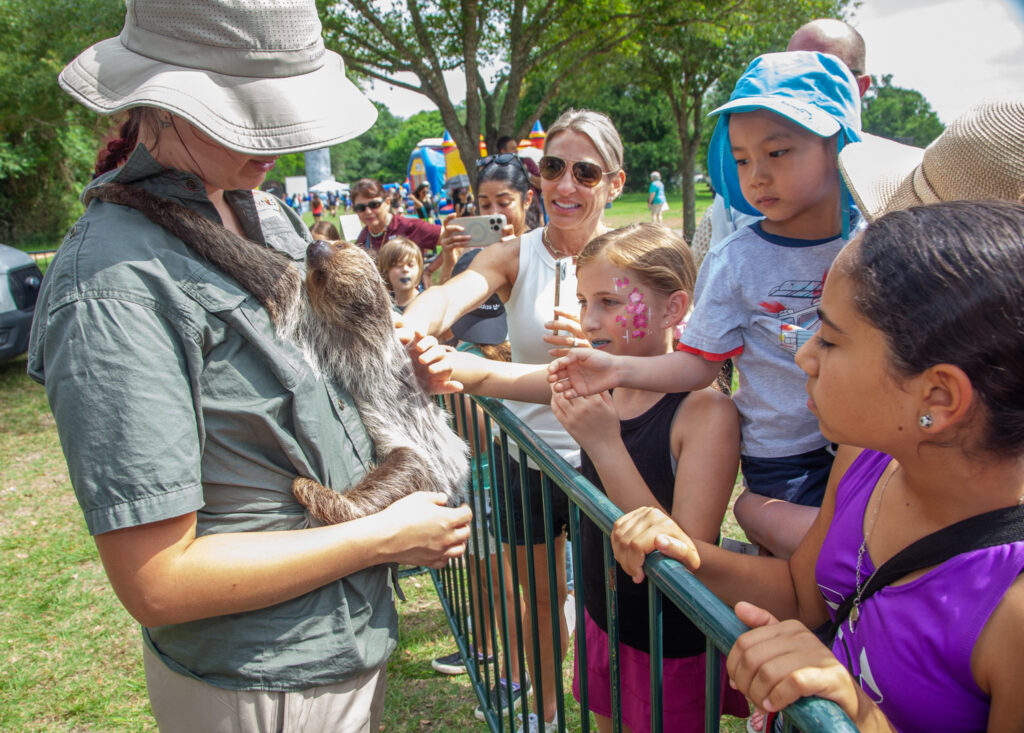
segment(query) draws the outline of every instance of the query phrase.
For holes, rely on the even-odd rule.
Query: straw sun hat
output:
[[[376,121],[377,110],[345,76],[342,58],[324,47],[314,0],[127,0],[126,22],[118,37],[101,41],[80,54],[59,75],[60,86],[83,105],[99,113],[110,114],[133,107],[150,106],[165,109],[185,119],[227,148],[252,155],[276,155],[326,147],[356,137]]]
[[[1024,202],[1024,94],[1014,94],[985,101],[975,105],[949,125],[943,133],[925,149],[908,146],[879,138],[849,145],[839,154],[840,169],[861,212],[871,221],[889,212],[914,206],[944,201],[997,199]]]

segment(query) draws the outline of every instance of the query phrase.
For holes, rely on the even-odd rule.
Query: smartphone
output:
[[[463,233],[470,236],[470,241],[463,246],[470,248],[485,246],[495,243],[501,240],[503,236],[503,230],[506,225],[506,217],[502,214],[491,215],[471,216],[454,219],[451,223],[460,226],[464,229]]]

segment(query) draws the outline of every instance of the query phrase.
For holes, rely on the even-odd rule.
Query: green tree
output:
[[[99,132],[110,125],[76,103],[58,87],[57,73],[88,44],[117,34],[125,13],[121,0],[56,0],[46,3],[24,0],[0,3],[0,241],[22,241],[57,237],[81,211],[75,194],[88,181],[96,153]]]
[[[925,147],[943,132],[944,126],[923,95],[915,90],[898,87],[891,83],[892,74],[872,78],[872,89],[863,99],[862,126],[866,132],[919,147]]]
[[[633,16],[626,0],[457,0],[399,0],[386,4],[360,0],[338,3],[333,0],[320,0],[327,46],[341,54],[349,68],[358,75],[424,94],[438,109],[445,127],[451,134],[474,181],[480,134],[492,145],[501,133],[524,137],[563,81],[592,67],[594,60],[617,46],[631,33]],[[514,128],[522,90],[529,74],[543,69],[551,83],[527,119]],[[443,72],[462,69],[467,91],[464,115],[460,115],[443,79]],[[485,70],[493,65],[500,68],[491,80],[484,79]],[[417,79],[412,83],[399,76],[406,71]]]

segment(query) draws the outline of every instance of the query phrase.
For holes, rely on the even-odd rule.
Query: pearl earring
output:
[[[934,422],[933,418],[930,414],[926,413],[919,418],[919,423],[922,428],[927,429],[932,427]]]

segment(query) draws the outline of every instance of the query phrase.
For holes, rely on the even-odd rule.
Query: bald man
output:
[[[795,31],[789,41],[785,51],[806,51],[828,53],[837,57],[846,64],[856,79],[861,98],[870,87],[871,79],[865,72],[866,53],[864,40],[860,33],[846,22],[834,19],[815,19],[805,24]],[[709,249],[736,231],[763,218],[726,209],[722,198],[716,194],[712,205],[702,218],[694,235],[692,248],[699,265]]]
[[[791,37],[787,46],[786,51],[813,51],[832,54],[844,62],[856,78],[861,98],[871,85],[871,77],[864,72],[866,54],[864,40],[857,30],[844,21],[833,19],[817,19],[809,22],[799,28]]]

